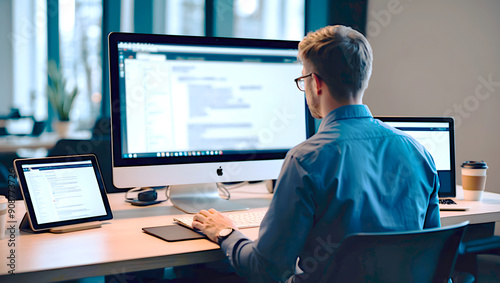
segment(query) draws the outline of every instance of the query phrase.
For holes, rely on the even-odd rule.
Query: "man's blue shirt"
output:
[[[389,126],[374,118],[366,105],[349,105],[336,108],[324,118],[316,134],[288,152],[275,188],[275,195],[260,228],[258,241],[252,242],[236,231],[223,241],[221,247],[239,274],[257,281],[284,281],[294,273],[297,260],[304,277],[311,279],[320,277],[334,252],[337,245],[346,235],[359,232],[396,231],[440,227],[438,200],[439,181],[433,159],[423,146],[406,134]]]

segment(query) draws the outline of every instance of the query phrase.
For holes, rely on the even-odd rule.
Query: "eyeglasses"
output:
[[[304,79],[308,77],[312,76],[313,73],[310,73],[310,74],[299,77],[293,80],[295,81],[297,86],[300,91],[305,91],[305,84]]]

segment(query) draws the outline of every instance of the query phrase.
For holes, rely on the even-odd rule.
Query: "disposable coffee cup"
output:
[[[0,239],[1,239],[5,238],[6,232],[7,211],[8,201],[6,197],[2,195],[0,195]]]
[[[483,198],[482,197],[485,188],[486,180],[487,166],[486,162],[482,161],[465,161],[461,166],[462,180],[462,184],[464,195],[464,200],[479,201]]]

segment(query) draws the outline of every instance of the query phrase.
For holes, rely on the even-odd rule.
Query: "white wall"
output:
[[[374,115],[453,116],[456,120],[456,139],[457,183],[461,185],[460,164],[465,160],[485,160],[489,166],[486,190],[500,193],[500,1],[494,0],[392,0],[388,1],[370,0],[368,8],[368,19],[367,34],[374,53],[374,64],[372,78],[364,100],[370,107]]]
[[[11,1],[2,0],[0,3],[0,58],[0,108],[0,115],[6,115],[9,113],[12,106],[13,78],[12,73],[12,47],[11,43],[12,23],[12,17],[11,19],[12,10]]]

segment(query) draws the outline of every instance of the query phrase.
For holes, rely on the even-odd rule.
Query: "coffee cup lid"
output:
[[[461,166],[462,168],[471,169],[487,169],[488,167],[486,162],[482,161],[465,161]]]

